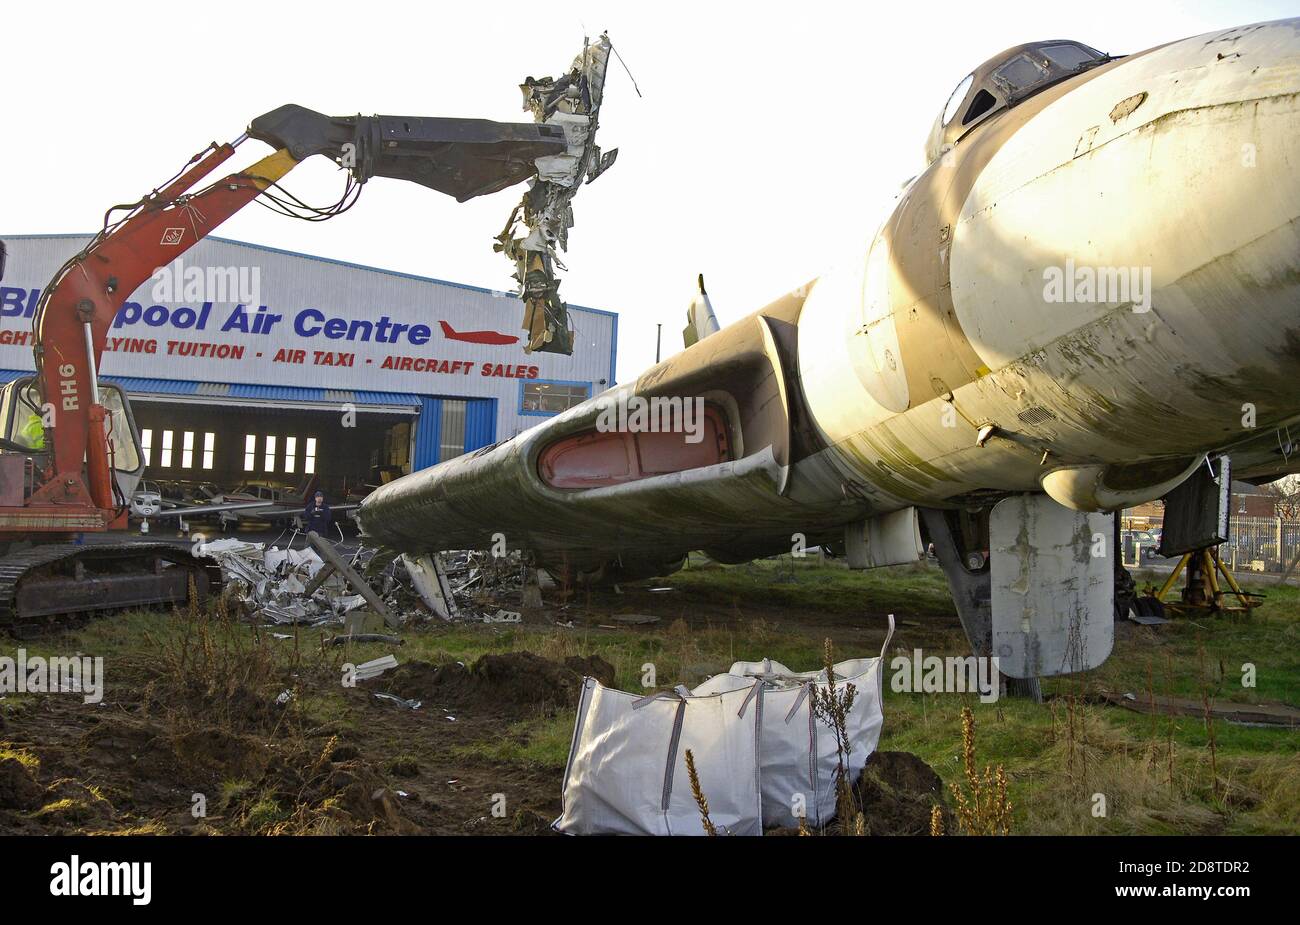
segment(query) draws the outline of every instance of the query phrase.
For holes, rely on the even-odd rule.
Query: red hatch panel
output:
[[[702,439],[694,443],[688,442],[684,433],[622,432],[603,432],[591,430],[556,441],[544,450],[539,459],[539,471],[542,479],[551,487],[565,489],[584,489],[620,484],[669,473],[713,465],[730,459],[728,435],[724,418],[718,409],[706,405],[700,430]]]

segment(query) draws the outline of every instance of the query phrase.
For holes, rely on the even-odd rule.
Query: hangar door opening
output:
[[[156,484],[166,498],[201,500],[242,489],[268,488],[284,500],[301,499],[309,488],[320,487],[332,503],[359,499],[375,487],[402,475],[492,444],[496,440],[497,399],[438,397],[391,393],[317,390],[121,378],[116,380],[129,393],[146,463],[144,479]]]
[[[358,499],[375,486],[411,470],[412,437],[417,427],[420,406],[417,398],[409,404],[378,404],[353,401],[328,403],[282,401],[271,402],[195,400],[198,396],[178,397],[131,393],[131,401],[146,464],[144,479],[156,483],[166,497],[201,499],[220,494],[267,488],[286,500],[303,499],[309,489],[320,488],[333,503]]]

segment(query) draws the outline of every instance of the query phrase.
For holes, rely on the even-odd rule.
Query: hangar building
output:
[[[511,294],[209,237],[158,273],[127,300],[110,331],[100,374],[128,391],[147,460],[145,478],[157,483],[295,486],[314,476],[336,497],[513,436],[528,426],[614,384],[618,316],[611,312],[568,305],[575,336],[573,356],[523,352],[522,304]],[[0,382],[33,372],[31,318],[41,291],[61,265],[91,239],[85,235],[5,236],[10,258],[0,290]]]

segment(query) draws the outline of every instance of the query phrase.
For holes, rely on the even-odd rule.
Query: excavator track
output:
[[[89,617],[132,609],[149,609],[188,603],[191,577],[199,601],[220,591],[222,578],[219,566],[193,555],[187,548],[165,543],[124,543],[84,546],[46,544],[0,557],[0,630],[21,638],[78,625]]]

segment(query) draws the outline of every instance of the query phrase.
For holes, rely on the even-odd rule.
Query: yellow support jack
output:
[[[1245,612],[1263,603],[1262,596],[1242,589],[1220,557],[1218,547],[1211,547],[1192,551],[1183,555],[1155,596],[1160,601],[1179,610],[1202,610],[1232,612]],[[1166,598],[1185,569],[1186,580],[1178,602],[1167,602]],[[1240,606],[1229,606],[1224,602],[1227,595],[1236,596]],[[1226,592],[1220,585],[1218,579],[1221,573],[1227,586]]]

